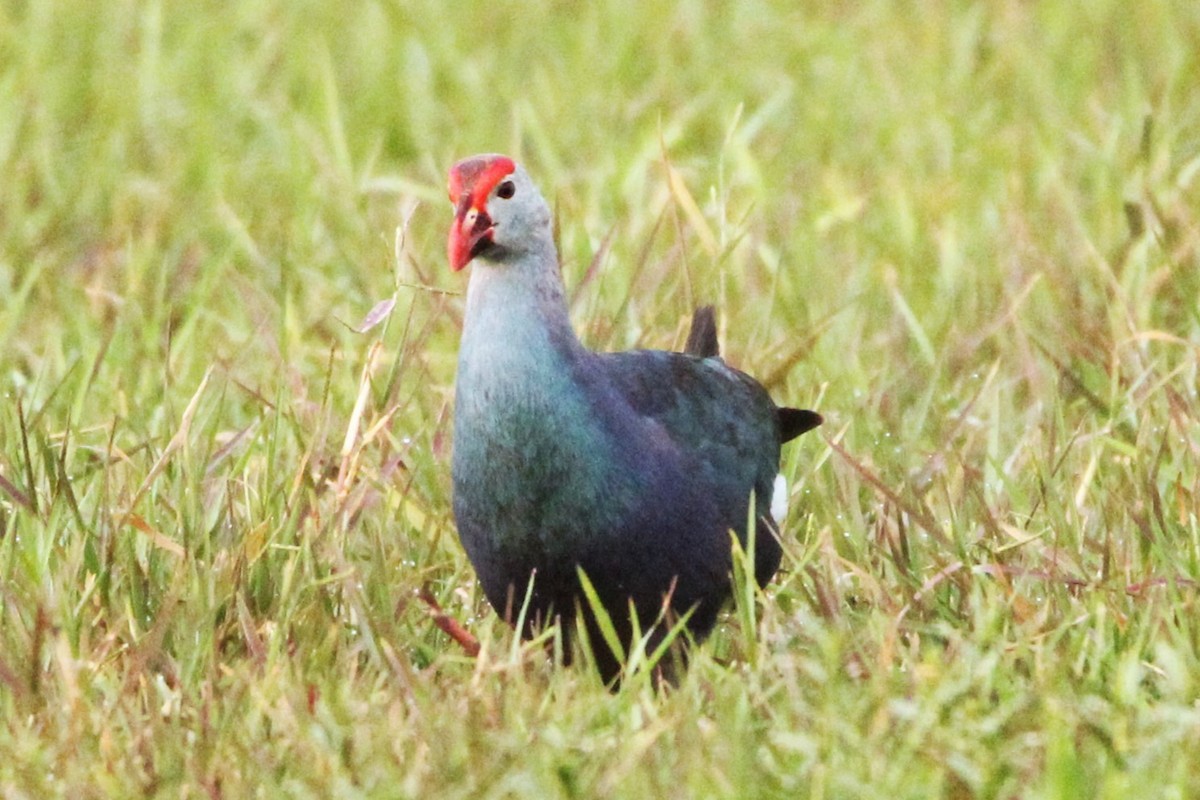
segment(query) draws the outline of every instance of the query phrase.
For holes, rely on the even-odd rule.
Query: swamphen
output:
[[[556,619],[569,643],[580,613],[600,672],[608,682],[621,674],[621,661],[606,644],[581,588],[578,570],[584,571],[623,646],[628,648],[635,626],[660,641],[667,623],[690,612],[685,623],[695,641],[708,635],[731,592],[732,530],[745,547],[751,496],[755,503],[754,573],[759,585],[769,582],[781,563],[777,526],[786,498],[786,484],[778,473],[781,444],[820,424],[816,412],[776,406],[760,384],[720,359],[712,307],[698,309],[684,353],[650,350],[600,354],[583,347],[570,324],[548,206],[523,167],[503,155],[480,155],[457,162],[449,172],[449,196],[456,210],[447,247],[451,267],[458,272],[472,262],[456,382],[453,461],[453,509],[461,540],[492,606],[513,625],[526,601],[523,636]]]

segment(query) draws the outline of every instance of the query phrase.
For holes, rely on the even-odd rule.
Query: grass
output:
[[[759,3],[454,4],[28,2],[0,7],[0,794],[6,797],[454,797],[1179,798],[1200,795],[1200,309],[1200,7],[1193,3],[933,3],[916,10],[876,1],[837,11]],[[789,403],[819,408],[828,423],[784,453],[794,492],[784,571],[762,596],[741,597],[677,690],[659,696],[642,680],[610,696],[588,672],[552,666],[541,647],[519,643],[487,608],[455,536],[449,505],[450,406],[464,279],[445,269],[445,167],[476,151],[509,151],[524,160],[554,202],[574,316],[587,341],[601,348],[679,345],[693,304],[718,302],[726,354]],[[424,586],[483,642],[472,660],[435,627],[416,594]],[[359,326],[381,300],[395,301],[379,325]]]

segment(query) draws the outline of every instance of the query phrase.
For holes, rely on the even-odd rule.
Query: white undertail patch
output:
[[[788,503],[788,487],[786,478],[781,474],[777,474],[774,480],[773,488],[770,505],[770,514],[776,525],[781,524],[786,515]]]

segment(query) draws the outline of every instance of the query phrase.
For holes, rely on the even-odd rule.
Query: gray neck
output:
[[[555,548],[556,531],[566,530],[618,486],[611,471],[613,445],[597,420],[578,378],[589,369],[590,353],[581,346],[570,325],[563,289],[554,262],[542,262],[540,271],[527,258],[501,265],[477,259],[471,276],[456,382],[454,464],[456,503],[487,520],[497,541],[516,552]],[[550,536],[534,546],[530,540]]]
[[[458,384],[460,392],[465,378],[469,390],[478,383],[513,382],[522,383],[535,378],[546,378],[544,370],[562,368],[562,361],[577,358],[583,350],[572,328],[552,242],[546,242],[543,252],[522,253],[521,257],[497,263],[481,257],[474,263],[467,293],[467,304],[460,352]]]

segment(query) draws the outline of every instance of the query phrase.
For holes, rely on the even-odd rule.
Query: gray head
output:
[[[449,172],[449,196],[455,207],[455,218],[449,234],[448,255],[452,269],[459,271],[477,256],[499,264],[552,245],[552,229],[549,208],[523,167],[504,155],[487,154],[464,159],[455,164]]]

